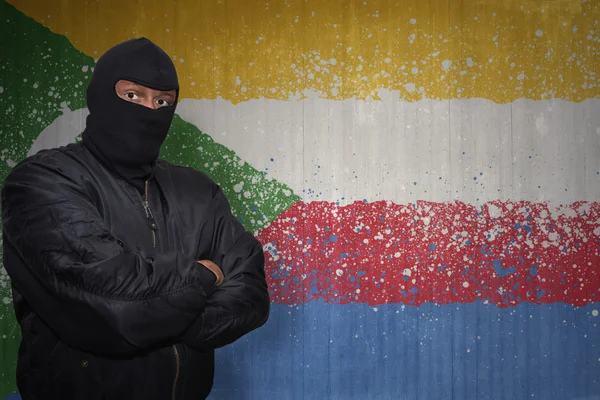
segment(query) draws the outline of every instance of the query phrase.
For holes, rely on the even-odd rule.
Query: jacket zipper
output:
[[[151,229],[153,244],[153,248],[156,248],[156,231],[157,227],[154,216],[150,208],[148,198],[148,181],[145,181],[144,197],[142,197],[140,193],[136,191],[141,198],[143,207]],[[180,372],[180,362],[179,353],[176,344],[173,344],[172,347],[175,358],[175,378],[173,383],[172,392],[172,400],[176,400],[176,395],[177,383],[179,378]]]
[[[148,181],[146,181],[145,186],[144,197],[142,198],[140,193],[141,200],[144,210],[151,229],[152,238],[153,244],[153,248],[156,248],[156,232],[157,227],[154,216],[150,208],[148,198]]]

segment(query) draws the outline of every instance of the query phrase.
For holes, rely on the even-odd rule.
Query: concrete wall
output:
[[[85,126],[85,88],[96,60],[108,47],[133,36],[148,36],[172,55],[179,72],[182,99],[162,157],[206,171],[223,187],[237,216],[264,244],[274,312],[266,326],[217,353],[214,399],[346,399],[593,398],[600,395],[600,382],[594,372],[600,358],[598,319],[600,209],[599,4],[595,1],[394,1],[390,0],[334,1],[148,1],[143,4],[110,0],[74,2],[13,0],[0,3],[0,116],[0,174],[4,177],[19,160],[40,150],[74,142]],[[12,314],[9,277],[0,269],[0,398],[13,392],[19,329]]]

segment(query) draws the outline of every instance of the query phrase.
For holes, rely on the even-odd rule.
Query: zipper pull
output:
[[[150,226],[153,231],[156,231],[158,227],[155,222],[154,215],[153,215],[149,205],[148,198],[148,182],[146,179],[144,187],[144,196],[142,199],[142,204],[143,206]]]
[[[143,206],[150,226],[152,230],[157,230],[157,226],[155,222],[154,216],[150,208],[149,203],[147,200],[143,200],[142,203]]]
[[[149,206],[149,202],[147,200],[143,200],[142,203],[143,206],[146,214],[146,217],[149,219],[154,219],[154,217],[151,210]]]

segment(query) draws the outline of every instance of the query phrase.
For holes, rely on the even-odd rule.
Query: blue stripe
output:
[[[562,304],[538,305],[526,304],[504,309],[478,303],[437,306],[428,304],[417,307],[405,307],[400,304],[372,307],[360,304],[332,305],[314,302],[298,307],[273,305],[272,315],[267,325],[231,346],[218,350],[215,386],[211,399],[243,400],[262,399],[338,399],[343,400],[398,399],[600,399],[600,381],[600,316],[594,318],[592,311],[600,308],[598,303],[579,308]]]
[[[402,399],[600,399],[600,316],[594,317],[592,311],[600,308],[598,303],[579,308],[562,304],[541,305],[522,304],[516,307],[503,309],[479,303],[438,306],[428,304],[417,307],[406,307],[396,304],[374,308],[360,304],[332,305],[314,302],[296,308],[273,304],[271,317],[267,325],[230,346],[217,351],[217,370],[212,400],[303,400],[337,399],[341,400]]]

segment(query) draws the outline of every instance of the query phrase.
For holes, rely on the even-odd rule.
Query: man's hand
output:
[[[222,284],[224,280],[224,276],[219,266],[213,262],[209,260],[201,260],[197,262],[202,265],[214,273],[217,279],[216,280],[215,286],[218,286]]]

